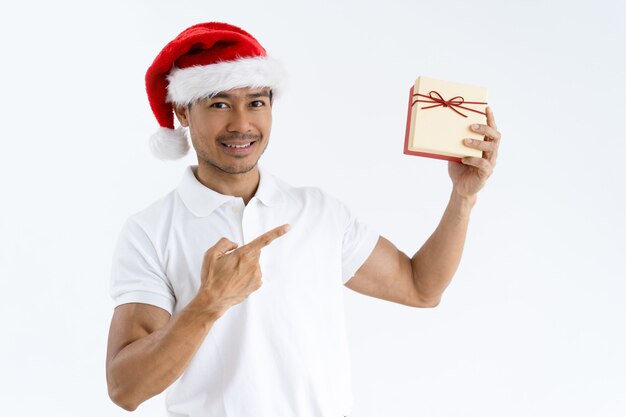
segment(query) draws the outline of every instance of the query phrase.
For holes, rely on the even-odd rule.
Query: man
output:
[[[213,22],[189,27],[164,48],[145,75],[149,101],[161,128],[150,144],[160,158],[183,157],[188,147],[182,128],[187,128],[199,163],[187,169],[177,189],[127,220],[119,239],[113,260],[111,292],[116,304],[109,335],[107,370],[108,391],[114,402],[129,411],[170,386],[166,400],[169,416],[339,417],[349,415],[352,405],[349,364],[341,284],[360,293],[414,307],[435,307],[460,262],[470,212],[482,187],[495,166],[499,137],[491,111],[486,112],[488,123],[474,129],[486,138],[466,145],[483,150],[485,156],[448,164],[454,189],[440,224],[420,250],[411,259],[354,217],[342,203],[313,187],[291,187],[257,164],[269,142],[273,101],[281,92],[279,68],[251,34],[231,25]],[[182,127],[174,131],[174,114]]]

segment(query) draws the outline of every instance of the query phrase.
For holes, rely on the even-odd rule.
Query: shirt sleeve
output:
[[[379,238],[379,234],[367,224],[358,220],[348,207],[342,204],[344,231],[342,245],[342,276],[344,284],[353,277],[356,272],[367,259],[372,252]]]
[[[142,227],[131,217],[125,223],[119,236],[114,252],[111,271],[110,294],[114,301],[116,306],[129,303],[140,303],[153,305],[164,309],[172,314],[175,302],[175,297],[161,263],[154,243]]]

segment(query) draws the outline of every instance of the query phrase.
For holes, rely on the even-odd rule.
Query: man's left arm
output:
[[[482,158],[474,157],[463,158],[461,163],[449,162],[448,169],[453,185],[450,200],[437,228],[420,249],[410,258],[398,249],[387,239],[380,237],[373,251],[365,262],[345,285],[349,288],[360,293],[374,297],[415,307],[433,307],[439,304],[442,295],[457,270],[462,254],[471,211],[476,201],[478,192],[484,185],[495,167],[501,135],[498,131],[492,111],[487,107],[487,125],[475,125],[474,131],[485,135],[484,140],[465,141],[466,146],[484,151]]]

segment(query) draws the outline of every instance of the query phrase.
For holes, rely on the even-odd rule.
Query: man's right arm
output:
[[[109,395],[116,404],[129,411],[135,410],[142,402],[160,393],[180,377],[197,351],[215,322],[232,306],[242,302],[262,285],[262,279],[259,262],[260,250],[289,231],[289,225],[283,225],[269,231],[241,247],[227,239],[223,238],[205,252],[201,270],[201,283],[197,294],[179,313],[172,317],[166,310],[148,304],[132,303],[119,305],[115,310],[110,327],[106,370]]]
[[[172,318],[167,311],[153,305],[134,303],[120,305],[115,309],[110,328],[106,366],[107,380],[109,395],[116,404],[129,411],[135,410],[142,402],[160,393],[174,382],[184,371],[204,340],[214,323],[223,313],[207,308],[208,302],[202,299],[202,294],[198,294],[182,311]]]

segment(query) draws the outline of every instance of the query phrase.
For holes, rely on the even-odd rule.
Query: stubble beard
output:
[[[228,174],[244,174],[254,169],[257,165],[260,158],[265,151],[268,145],[268,141],[266,140],[260,153],[256,160],[251,164],[243,167],[229,166],[221,164],[214,160],[202,149],[198,150],[198,147],[194,145],[196,151],[199,164],[207,166]],[[261,135],[239,134],[234,135],[224,136],[219,136],[215,139],[219,142],[229,139],[251,139],[257,142],[257,145],[261,140]]]

